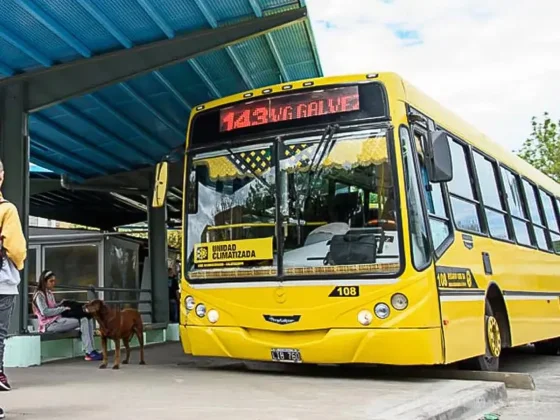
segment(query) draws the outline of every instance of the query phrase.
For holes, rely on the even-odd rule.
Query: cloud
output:
[[[327,75],[362,72],[395,71],[510,150],[519,148],[531,131],[531,118],[548,110],[555,119],[560,117],[560,32],[557,28],[560,4],[552,1],[528,3],[522,0],[422,0],[307,0],[309,10],[324,70]]]

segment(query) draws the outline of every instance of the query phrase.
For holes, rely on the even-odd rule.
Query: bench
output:
[[[29,335],[36,335],[40,336],[40,341],[49,341],[67,339],[80,338],[80,329],[63,332],[50,332],[40,333],[35,331],[27,333]],[[144,331],[162,330],[166,328],[168,324],[166,323],[152,323],[144,325]],[[94,332],[94,336],[99,336],[99,330],[96,329]]]

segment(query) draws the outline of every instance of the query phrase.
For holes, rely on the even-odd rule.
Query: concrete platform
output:
[[[131,365],[123,365],[119,371],[97,369],[99,362],[73,361],[56,362],[25,369],[13,368],[6,371],[13,386],[12,392],[0,393],[0,403],[7,413],[6,419],[73,419],[92,420],[112,418],[127,419],[176,420],[178,416],[188,418],[261,420],[366,419],[454,419],[470,418],[505,403],[506,387],[501,383],[429,379],[398,379],[354,378],[342,369],[329,370],[331,376],[292,372],[286,373],[270,372],[244,369],[239,363],[212,359],[193,359],[183,355],[179,343],[172,343],[146,349],[146,366],[139,366],[137,350],[132,351]]]

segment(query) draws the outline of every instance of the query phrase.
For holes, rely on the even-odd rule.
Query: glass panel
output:
[[[543,250],[548,250],[549,248],[547,241],[546,236],[544,229],[535,226],[534,228],[535,234],[539,248]]]
[[[450,236],[450,229],[448,223],[437,219],[430,218],[429,221],[432,234],[433,245],[436,250],[446,239],[446,238]]]
[[[520,194],[519,185],[516,177],[507,169],[501,168],[503,178],[509,205],[511,215],[516,216],[522,218],[526,218],[522,199]]]
[[[458,228],[472,231],[477,232],[481,232],[480,224],[476,205],[465,201],[455,197],[451,197],[451,201],[455,222]]]
[[[428,196],[430,197],[430,201],[432,205],[432,209],[431,213],[438,216],[447,218],[448,216],[444,204],[443,193],[442,188],[442,184],[436,183],[431,185],[432,191],[427,191]]]
[[[528,222],[524,222],[517,219],[513,219],[513,223],[516,237],[518,243],[526,245],[532,245],[529,232]]]
[[[560,231],[554,208],[553,201],[552,197],[543,191],[539,190],[543,207],[543,208],[548,225],[549,229],[554,230],[552,231],[560,232]]]
[[[28,284],[32,283],[36,283],[38,281],[37,272],[37,249],[31,247],[28,251],[27,258],[25,262],[28,269],[27,274],[27,278]]]
[[[77,285],[82,286],[98,285],[99,273],[98,245],[94,244],[86,245],[58,246],[44,247],[45,264],[44,268],[52,271],[56,274],[57,285],[64,286],[73,286]],[[87,300],[87,291],[73,292],[69,292],[65,289],[57,288],[56,293],[57,302],[62,299],[83,300]]]
[[[486,209],[486,213],[490,235],[495,238],[508,240],[509,236],[505,215],[501,213],[488,209]]]
[[[496,176],[495,165],[477,152],[474,152],[474,159],[483,200],[485,206],[490,206],[496,209],[502,210],[503,208],[500,198]]]
[[[544,224],[539,211],[538,204],[535,192],[535,188],[529,183],[525,180],[522,180],[523,185],[527,201],[529,207],[531,220],[535,223],[540,225]]]
[[[192,165],[198,184],[197,213],[188,216],[188,245],[187,252],[189,276],[193,278],[197,276],[223,276],[224,270],[243,270],[248,275],[276,275],[276,260],[275,215],[276,210],[275,195],[275,167],[270,144],[232,149],[224,149],[194,156]]]
[[[551,233],[552,246],[553,250],[557,253],[560,253],[560,235],[559,235],[555,233]]]
[[[388,155],[386,130],[369,130],[334,135],[331,140],[320,143],[321,136],[316,136],[286,140],[280,163],[283,198],[281,206],[285,218],[283,267],[286,275],[356,272],[397,272],[400,265],[398,234],[399,223],[398,210],[395,204],[395,188],[392,173],[392,163]]]
[[[464,198],[474,199],[470,178],[470,172],[468,168],[465,151],[463,146],[452,140],[450,143],[453,165],[453,179],[448,184],[449,191]]]
[[[424,266],[428,261],[430,252],[427,232],[427,228],[423,214],[420,192],[414,164],[414,150],[410,140],[410,137],[407,129],[401,127],[400,134],[402,145],[402,153],[404,162],[405,184],[410,230],[410,234],[412,238],[413,258],[413,263],[416,268]]]
[[[28,269],[27,274],[27,280],[29,286],[31,283],[35,283],[38,281],[37,272],[37,256],[38,250],[34,248],[29,248],[27,258],[25,262]],[[28,314],[33,315],[32,303],[31,294],[28,300]],[[33,292],[37,289],[34,287],[29,287],[29,292]]]
[[[139,244],[135,242],[113,237],[110,237],[105,243],[105,251],[104,268],[105,272],[104,279],[104,286],[110,288],[139,289],[138,270],[138,256]],[[104,299],[113,301],[117,300],[137,301],[140,293],[132,292],[118,292],[112,291],[104,293]],[[120,308],[130,307],[138,309],[138,303],[123,303]]]

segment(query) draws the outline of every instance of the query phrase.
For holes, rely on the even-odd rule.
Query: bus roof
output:
[[[193,108],[190,120],[199,112],[243,100],[251,100],[279,91],[291,92],[283,89],[286,85],[291,85],[294,91],[307,86],[311,81],[314,86],[324,86],[355,81],[378,80],[386,85],[393,99],[404,101],[430,117],[447,130],[483,152],[493,157],[522,176],[526,177],[556,196],[560,198],[560,185],[552,179],[519,157],[514,153],[497,143],[423,92],[394,72],[380,72],[333,76],[302,80],[268,86],[250,91],[242,92],[208,102]]]

